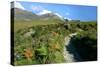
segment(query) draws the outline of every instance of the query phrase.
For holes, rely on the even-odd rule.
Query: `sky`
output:
[[[77,5],[73,5],[69,4],[71,5],[67,4],[54,4],[46,3],[32,2],[24,2],[20,1],[22,2],[18,1],[15,3],[15,7],[25,10],[30,11],[38,15],[40,15],[48,13],[52,13],[52,12],[60,16],[61,17],[66,18],[70,20],[74,20],[89,21],[93,21],[97,20],[97,7],[95,6],[87,6]]]

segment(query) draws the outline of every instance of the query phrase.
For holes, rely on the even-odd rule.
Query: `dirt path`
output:
[[[77,36],[77,33],[73,33],[69,35],[70,36],[65,37],[65,41],[64,54],[65,62],[72,62],[81,61],[81,59],[79,55],[76,51],[72,44],[71,39],[71,37],[75,36],[76,34]]]

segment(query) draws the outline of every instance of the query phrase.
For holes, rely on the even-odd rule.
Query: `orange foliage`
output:
[[[52,49],[60,49],[58,42],[57,43],[50,46]]]
[[[58,36],[59,34],[56,32],[54,32],[52,31],[53,34]]]
[[[30,49],[24,49],[24,56],[27,58],[31,58],[33,55],[32,50]]]
[[[60,49],[58,42],[54,45],[55,49]]]

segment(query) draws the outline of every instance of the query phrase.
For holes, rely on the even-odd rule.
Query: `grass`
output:
[[[94,39],[98,38],[96,36],[97,30],[96,32],[97,27],[96,29],[96,23],[92,22],[73,23],[71,22],[67,23],[70,24],[70,27],[69,27],[66,25],[64,26],[65,23],[61,23],[60,21],[56,20],[52,20],[44,21],[36,20],[35,22],[35,20],[31,22],[17,22],[17,20],[14,24],[14,49],[15,53],[14,54],[15,58],[14,56],[15,65],[19,65],[34,64],[43,64],[56,63],[60,63],[64,62],[64,57],[63,53],[64,45],[64,41],[65,37],[69,35],[70,33],[77,32],[79,33],[79,36],[83,36],[87,34],[90,38],[96,38]],[[33,31],[35,32],[28,35],[30,36],[26,36],[26,32],[27,33],[31,31]],[[83,31],[79,31],[80,28]],[[68,28],[66,28],[67,26]],[[95,46],[94,48],[96,48]],[[93,34],[94,33],[96,34]],[[80,40],[80,37],[79,38]]]
[[[15,21],[14,26],[14,31],[17,31],[22,29],[26,29],[33,26],[42,25],[55,24],[63,22],[55,19],[50,19],[52,20],[35,20],[27,22],[23,21],[25,22],[21,21]]]

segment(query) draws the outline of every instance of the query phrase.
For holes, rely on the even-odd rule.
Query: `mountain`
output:
[[[24,21],[31,21],[38,18],[39,17],[35,14],[31,12],[25,10],[17,9],[19,8],[14,8],[15,14],[14,12],[15,16],[15,20]]]
[[[49,12],[51,13],[46,13],[39,15],[26,10],[24,10],[17,8],[13,8],[10,10],[14,10],[14,20],[17,21],[27,21],[25,22],[36,20],[42,20],[40,21],[44,20],[42,21],[46,20],[44,21],[55,20],[53,21],[57,20],[60,21],[64,21],[63,17],[61,16],[57,13]]]
[[[52,19],[59,20],[63,20],[63,18],[62,18],[57,15],[53,13],[45,13],[47,14],[39,15],[40,19],[47,20]]]
[[[58,19],[64,21],[64,19],[60,14],[52,12],[53,11],[45,10],[42,11],[36,15],[40,16],[43,20],[44,17],[45,20],[52,19]]]

